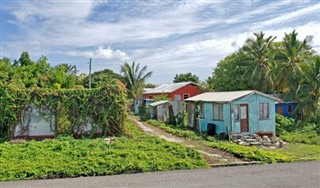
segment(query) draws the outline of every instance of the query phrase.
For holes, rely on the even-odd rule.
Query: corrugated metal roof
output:
[[[254,90],[246,90],[244,91],[239,91],[221,92],[208,92],[192,97],[185,100],[186,101],[196,101],[215,102],[230,102],[245,96],[250,95],[256,93],[258,94],[274,100],[278,100],[274,97],[261,92]]]
[[[146,91],[142,94],[147,94],[164,93],[171,93],[181,88],[190,84],[195,84],[192,82],[180,82],[180,83],[164,84],[157,87],[148,91]]]
[[[170,102],[167,100],[163,100],[155,102],[154,102],[148,105],[153,107],[163,104]]]

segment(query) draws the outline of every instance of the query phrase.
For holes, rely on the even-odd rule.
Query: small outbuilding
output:
[[[171,100],[178,100],[183,101],[188,98],[203,93],[197,85],[198,84],[196,84],[192,82],[182,82],[178,83],[164,84],[157,87],[144,92],[143,94],[143,98],[146,99],[153,99],[157,96],[163,95],[167,96]]]
[[[288,99],[284,97],[280,94],[273,94],[274,97],[278,98],[278,100],[275,105],[275,109],[276,113],[284,116],[285,117],[297,119],[297,114],[295,112],[298,104],[297,101]]]
[[[149,105],[150,113],[152,118],[157,119],[159,121],[167,121],[167,120],[169,117],[169,108],[170,104],[168,100],[162,100],[160,101],[154,102]]]
[[[216,92],[208,92],[186,99],[188,115],[188,124],[191,128],[195,126],[202,132],[210,131],[215,134],[226,133],[226,134],[247,133],[251,133],[268,132],[275,133],[275,103],[277,98],[255,90],[250,90],[246,91]]]

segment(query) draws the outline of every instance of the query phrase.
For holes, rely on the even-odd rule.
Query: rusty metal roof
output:
[[[254,90],[246,90],[244,91],[239,91],[221,92],[207,92],[187,99],[184,101],[195,101],[214,102],[230,102],[248,95],[254,94],[256,93],[265,97],[269,98],[273,100],[277,100],[278,99],[270,95]]]
[[[190,84],[196,84],[192,82],[180,82],[180,83],[164,84],[159,86],[155,88],[144,92],[143,94],[150,94],[167,93],[171,93],[181,88]]]

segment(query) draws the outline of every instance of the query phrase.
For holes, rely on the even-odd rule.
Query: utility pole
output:
[[[89,66],[89,87],[91,90],[91,59],[90,57]]]

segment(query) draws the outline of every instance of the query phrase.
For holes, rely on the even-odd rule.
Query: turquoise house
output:
[[[255,90],[251,90],[247,91],[216,92],[208,92],[186,99],[188,115],[188,124],[191,128],[195,126],[202,132],[210,131],[216,134],[225,133],[230,134],[248,132],[252,133],[265,132],[270,132],[275,133],[275,103],[278,99],[274,97]],[[197,115],[197,117],[193,116]]]

